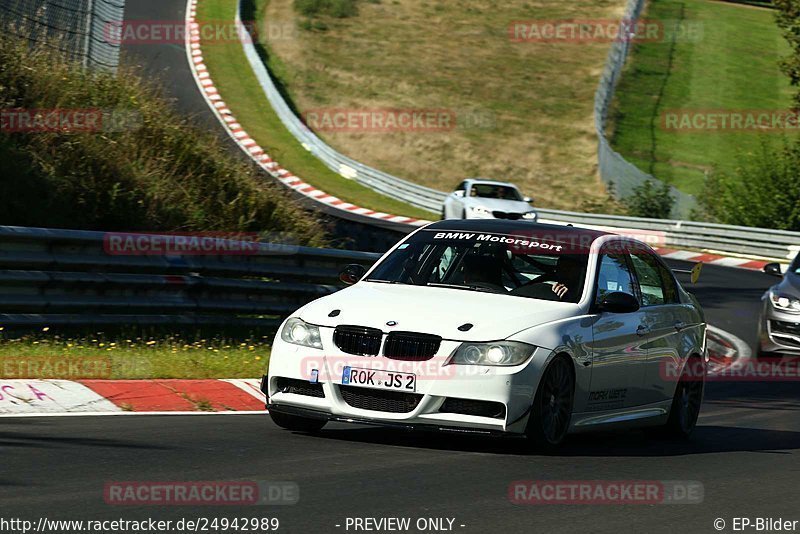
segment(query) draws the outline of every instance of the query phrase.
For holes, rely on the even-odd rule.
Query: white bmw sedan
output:
[[[672,435],[688,436],[696,424],[702,400],[705,371],[705,319],[696,299],[684,290],[656,253],[643,243],[617,235],[569,227],[496,220],[440,221],[419,229],[391,249],[370,270],[358,265],[347,266],[341,277],[353,286],[306,304],[283,323],[273,345],[268,374],[262,384],[270,416],[279,426],[293,430],[318,431],[328,420],[460,432],[523,434],[547,448],[559,445],[568,433],[617,426],[655,426]]]
[[[516,186],[510,183],[476,179],[469,179],[464,181],[450,194],[444,200],[442,210],[442,219],[508,219],[513,220],[522,219],[536,222],[538,215],[530,206],[531,199],[522,195]]]

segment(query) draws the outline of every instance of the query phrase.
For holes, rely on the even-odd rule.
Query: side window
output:
[[[633,284],[633,278],[627,263],[625,254],[602,254],[600,260],[597,293],[595,302],[600,302],[605,295],[609,293],[619,291],[635,295]]]
[[[631,253],[632,262],[637,276],[641,293],[641,302],[642,306],[651,306],[664,304],[665,300],[665,294],[659,262],[654,256],[645,251],[636,250]]]
[[[668,304],[681,302],[680,300],[676,282],[670,270],[659,260],[658,265],[662,280],[664,291],[664,301]]]

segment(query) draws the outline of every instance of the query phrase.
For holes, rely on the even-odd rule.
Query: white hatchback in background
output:
[[[459,184],[455,191],[447,196],[443,204],[442,213],[442,219],[497,219],[524,220],[537,221],[538,215],[530,205],[531,199],[522,195],[517,187],[511,183],[477,179],[468,179]]]

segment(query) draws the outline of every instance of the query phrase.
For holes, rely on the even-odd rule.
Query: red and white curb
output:
[[[750,270],[761,271],[765,265],[772,262],[764,260],[755,260],[744,258],[728,257],[720,255],[708,253],[684,251],[667,248],[656,248],[656,250],[663,258],[676,260],[680,260],[694,262],[702,262],[707,264],[745,269]],[[783,265],[784,269],[787,266]]]
[[[81,380],[77,381],[33,379],[0,379],[0,417],[68,415],[183,414],[220,414],[265,413],[265,396],[260,390],[260,381],[256,379],[208,379],[194,380],[172,379],[132,380]]]
[[[261,168],[282,184],[315,201],[340,210],[380,220],[415,226],[421,226],[431,221],[378,212],[346,202],[307,183],[284,168],[276,161],[271,158],[243,128],[222,98],[212,79],[204,62],[199,24],[196,19],[198,0],[188,0],[186,11],[186,22],[188,30],[186,38],[186,50],[192,72],[199,89],[210,108],[234,142]]]

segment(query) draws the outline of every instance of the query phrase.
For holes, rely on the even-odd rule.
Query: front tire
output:
[[[311,433],[321,430],[328,421],[317,419],[313,419],[297,416],[280,413],[270,410],[269,414],[273,422],[280,427],[288,430]]]
[[[698,356],[689,359],[676,388],[667,423],[662,428],[664,434],[668,437],[688,439],[695,427],[698,419],[703,397],[705,374],[705,364]]]
[[[548,365],[540,382],[534,401],[525,433],[529,440],[537,447],[546,450],[554,450],[563,442],[569,429],[573,406],[575,383],[569,359],[559,356]]]

